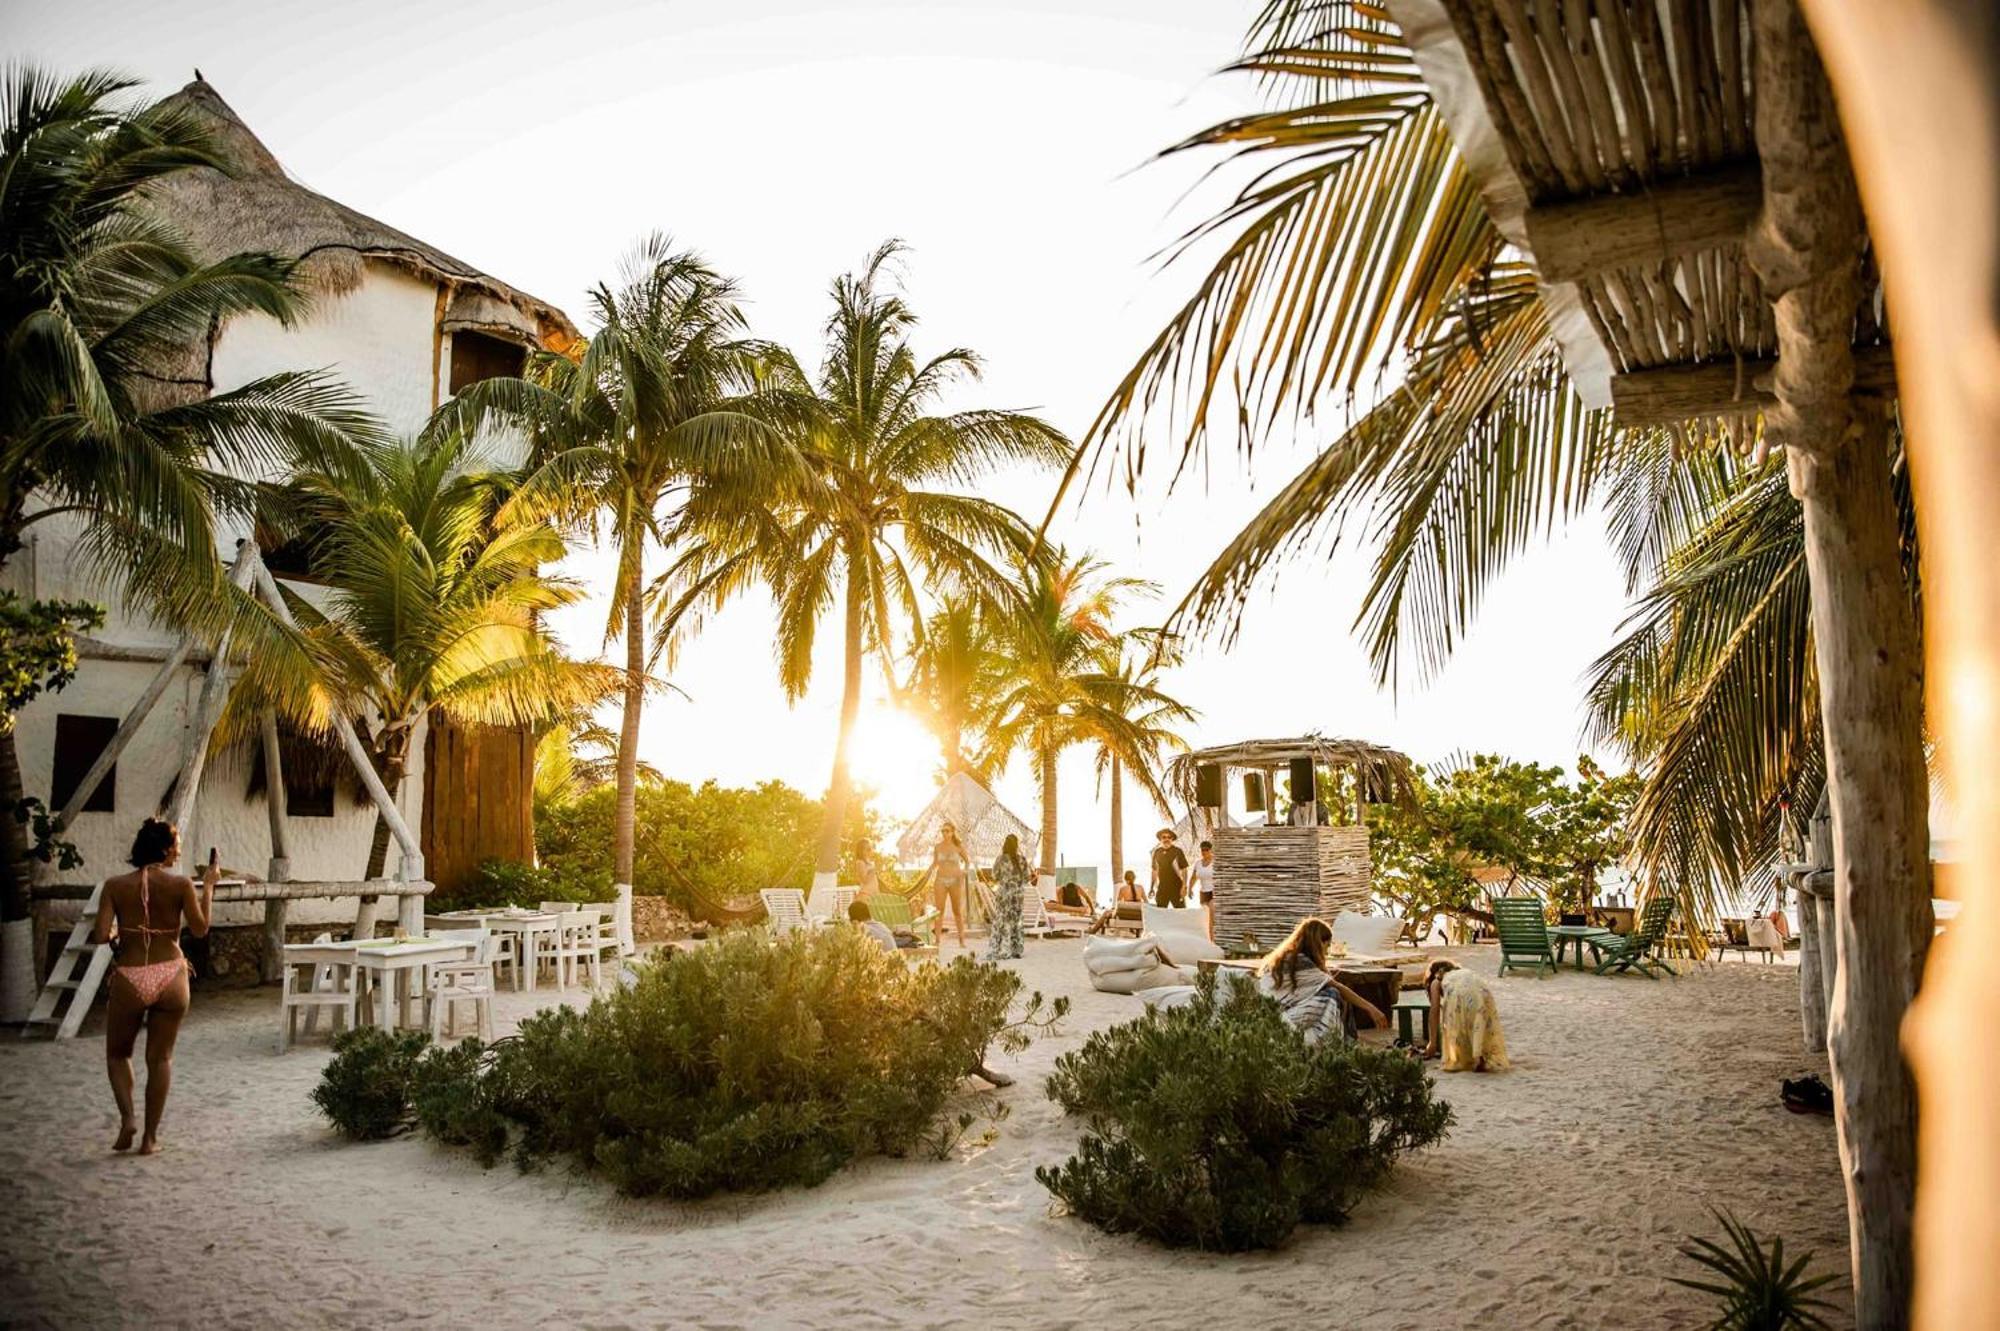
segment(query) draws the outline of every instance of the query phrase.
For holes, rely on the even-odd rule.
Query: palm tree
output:
[[[564,804],[616,780],[619,740],[618,732],[594,719],[590,711],[584,710],[548,728],[538,738],[534,758],[534,798],[537,806]],[[655,784],[665,779],[658,768],[642,760],[638,765],[638,779],[641,784]]]
[[[1392,372],[1400,373],[1227,544],[1177,607],[1169,626],[1190,632],[1231,631],[1250,588],[1285,558],[1362,534],[1376,543],[1356,622],[1382,680],[1395,682],[1407,662],[1424,678],[1439,669],[1468,630],[1488,585],[1512,557],[1560,522],[1604,504],[1628,584],[1645,607],[1667,604],[1688,557],[1676,553],[1705,529],[1764,460],[1755,425],[1697,422],[1674,428],[1618,429],[1609,412],[1585,410],[1570,385],[1532,274],[1495,229],[1400,33],[1374,10],[1341,0],[1268,0],[1234,69],[1260,78],[1272,92],[1272,109],[1226,121],[1174,145],[1168,153],[1219,149],[1272,163],[1226,207],[1188,233],[1181,248],[1224,243],[1205,278],[1118,385],[1091,429],[1098,453],[1123,447],[1134,466],[1148,410],[1162,396],[1192,402],[1180,448],[1197,454],[1232,382],[1251,421],[1266,427],[1349,404]],[[1758,866],[1761,847],[1774,846],[1781,794],[1811,799],[1824,764],[1797,741],[1821,734],[1816,688],[1746,692],[1753,675],[1718,676],[1699,714],[1652,699],[1664,712],[1738,727],[1726,743],[1732,758],[1783,753],[1787,758],[1704,784],[1666,756],[1667,732],[1603,710],[1635,690],[1599,688],[1598,728],[1648,742],[1625,747],[1647,774],[1634,853],[1660,884],[1704,914]],[[1725,641],[1743,625],[1736,610],[1797,605],[1774,583],[1746,586],[1752,568],[1805,573],[1803,524],[1784,529],[1794,560],[1747,561],[1733,571],[1737,597],[1678,598],[1687,615],[1718,617],[1686,629],[1686,640]],[[1794,616],[1789,646],[1809,647],[1805,623]]]
[[[142,206],[147,187],[185,168],[219,165],[204,127],[182,109],[121,105],[133,82],[101,71],[66,79],[19,65],[0,77],[0,453],[0,575],[36,524],[57,517],[83,525],[83,556],[101,574],[122,584],[127,601],[156,610],[162,621],[215,630],[230,614],[257,618],[246,597],[233,594],[214,559],[216,515],[248,506],[251,492],[237,477],[303,460],[337,471],[348,444],[375,433],[354,395],[315,374],[279,374],[206,398],[174,371],[218,324],[238,315],[262,315],[290,324],[304,308],[288,263],[268,255],[240,254],[207,265],[196,261],[182,236]],[[0,816],[0,917],[11,928],[28,917],[28,846],[21,821]],[[10,725],[0,736],[0,808],[20,809],[21,769]],[[271,620],[264,617],[264,647],[282,649]]]
[[[1114,735],[1101,732],[1093,737],[1097,776],[1110,782],[1111,873],[1114,883],[1123,880],[1123,787],[1125,773],[1132,774],[1163,814],[1172,814],[1160,774],[1167,751],[1187,748],[1178,728],[1195,720],[1196,712],[1160,692],[1160,668],[1178,664],[1178,652],[1170,641],[1162,639],[1143,652],[1107,649],[1100,668],[1118,682],[1116,688],[1108,692],[1107,707],[1120,710],[1129,728]]]
[[[580,598],[580,588],[540,572],[564,553],[560,538],[547,525],[511,516],[505,507],[509,477],[484,467],[464,435],[431,435],[420,441],[372,448],[364,480],[302,472],[287,488],[293,518],[306,536],[314,575],[326,588],[324,598],[287,597],[324,666],[306,679],[251,663],[230,701],[240,727],[272,705],[294,724],[323,732],[335,707],[348,714],[392,799],[407,773],[412,739],[422,721],[442,716],[463,724],[536,726],[591,706],[622,685],[622,672],[565,659],[539,623],[539,615]],[[364,873],[371,880],[383,873],[391,830],[378,812]]]
[[[998,635],[988,622],[988,614],[971,598],[951,595],[929,616],[912,651],[909,679],[897,692],[900,703],[920,715],[942,744],[944,777],[965,771],[983,784],[990,784],[996,763],[989,739],[996,701],[1004,686],[1007,664]]]
[[[1645,536],[1626,550],[1632,585],[1668,588],[1682,571],[1671,556],[1685,527],[1687,482],[1639,489],[1698,445],[1743,444],[1762,462],[1762,422],[1620,431],[1609,414],[1580,408],[1531,278],[1494,227],[1423,83],[1423,73],[1382,9],[1345,0],[1268,0],[1241,63],[1282,93],[1274,109],[1221,124],[1185,143],[1281,155],[1193,238],[1222,245],[1221,258],[1113,394],[1092,433],[1102,441],[1121,434],[1136,464],[1140,422],[1159,396],[1193,401],[1182,456],[1196,451],[1225,384],[1237,384],[1246,423],[1332,408],[1393,367],[1403,373],[1226,548],[1184,605],[1189,624],[1233,619],[1247,584],[1276,559],[1360,509],[1380,547],[1359,620],[1384,675],[1407,639],[1433,669],[1464,632],[1487,584],[1511,554],[1558,522],[1627,487],[1660,504],[1635,525]],[[1919,680],[1922,666],[1913,608],[1894,595],[1896,578],[1911,584],[1912,552],[1892,544],[1894,477],[1884,411],[1855,412],[1852,437],[1782,440],[1800,470],[1800,535],[1814,624],[1823,745],[1844,759],[1832,800],[1836,891],[1845,897],[1860,866],[1875,902],[1864,929],[1842,904],[1840,934],[1869,961],[1839,969],[1844,1004],[1865,1017],[1837,1025],[1830,1037],[1844,1150],[1872,1152],[1882,1196],[1914,1188],[1913,1100],[1893,1042],[1874,1037],[1901,1016],[1921,963],[1928,884]],[[1808,690],[1786,687],[1767,705],[1750,696],[1712,714],[1737,730],[1717,756],[1781,752],[1804,727]],[[1889,1237],[1878,1242],[1849,1183],[1856,1266],[1864,1303],[1891,1296],[1907,1274],[1897,1205],[1879,1206]],[[1658,842],[1642,847],[1664,871],[1656,885],[1688,895],[1705,885],[1666,877],[1683,864],[1740,868],[1740,839],[1722,819],[1705,853],[1680,856]],[[1653,754],[1645,800],[1742,799],[1750,783],[1659,785],[1662,772],[1694,770]],[[1739,596],[1683,596],[1685,608],[1702,615],[1783,601],[1779,581]],[[1810,104],[1829,100],[1811,63],[1803,79],[1777,82]],[[1676,636],[1716,643],[1749,626],[1714,621]],[[1780,41],[1809,40],[1790,6],[1760,9],[1760,21],[1796,25]],[[1755,689],[1762,682],[1750,670],[1712,674],[1715,689]],[[1788,559],[1743,560],[1734,576],[1786,569]],[[1647,837],[1670,825],[1701,826],[1695,816],[1640,822]],[[1642,704],[1630,733],[1664,736]],[[1775,818],[1776,805],[1736,810],[1742,821]],[[1871,1084],[1869,1108],[1852,1091]]]
[[[625,674],[618,746],[614,873],[620,900],[629,896],[633,877],[640,726],[650,670],[660,651],[648,644],[646,555],[650,547],[671,545],[677,504],[704,485],[743,475],[766,478],[783,464],[784,440],[755,414],[758,346],[747,338],[736,284],[656,233],[627,258],[617,286],[599,285],[590,296],[598,327],[577,359],[546,353],[536,356],[525,379],[492,379],[473,386],[440,417],[458,429],[495,412],[528,429],[535,466],[514,502],[525,515],[545,516],[611,542],[618,557],[605,633],[605,644],[625,635]]]
[[[1058,840],[1058,761],[1063,750],[1079,743],[1096,743],[1137,775],[1163,807],[1166,802],[1153,774],[1159,745],[1153,731],[1182,717],[1186,710],[1163,694],[1138,670],[1126,671],[1126,650],[1145,646],[1146,636],[1112,627],[1121,602],[1153,587],[1139,579],[1108,576],[1104,560],[1054,549],[1048,558],[1021,569],[1021,609],[1002,623],[1011,664],[1008,686],[998,698],[993,747],[1003,755],[1024,747],[1036,761],[1041,794],[1041,871],[1055,870]]]
[[[733,502],[722,516],[697,508],[689,524],[707,535],[664,578],[661,593],[673,623],[755,578],[769,582],[778,600],[777,650],[781,682],[794,700],[808,687],[820,618],[837,604],[841,609],[844,675],[838,737],[814,868],[828,881],[838,868],[842,830],[852,792],[847,755],[871,647],[886,671],[896,656],[900,625],[921,633],[924,591],[950,591],[987,606],[1005,606],[1016,593],[1004,564],[991,562],[996,553],[1023,559],[1034,543],[1034,532],[1017,514],[990,499],[957,490],[1011,463],[1062,465],[1074,450],[1057,430],[1033,415],[999,408],[939,412],[939,398],[981,372],[979,357],[963,347],[921,360],[909,341],[918,320],[886,271],[902,247],[893,241],[879,248],[860,272],[835,279],[821,372],[811,381],[790,357],[775,357],[770,374],[775,416],[783,422],[804,464],[793,483],[774,490],[765,509],[746,515]]]

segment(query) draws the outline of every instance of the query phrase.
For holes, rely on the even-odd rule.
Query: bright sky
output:
[[[475,8],[350,0],[336,11],[288,0],[10,0],[0,11],[0,46],[62,69],[111,64],[171,92],[198,67],[296,176],[315,189],[435,244],[584,318],[584,294],[644,232],[662,228],[744,282],[754,329],[816,364],[828,282],[891,235],[911,244],[906,287],[923,320],[918,350],[970,345],[988,359],[985,384],[961,404],[1032,407],[1075,434],[1198,273],[1191,267],[1159,273],[1147,259],[1216,201],[1192,160],[1148,164],[1160,146],[1254,104],[1247,84],[1209,77],[1235,53],[1254,0],[956,0],[842,5],[756,0],[546,4],[493,0]],[[1318,730],[1391,744],[1426,762],[1481,749],[1570,765],[1577,751],[1582,672],[1610,642],[1624,608],[1623,585],[1599,531],[1586,523],[1522,559],[1488,598],[1477,629],[1439,680],[1382,693],[1350,633],[1363,575],[1358,558],[1297,560],[1254,604],[1231,651],[1201,645],[1169,687],[1201,712],[1197,745]],[[714,624],[673,676],[685,694],[648,707],[643,753],[671,776],[741,783],[776,777],[817,794],[830,766],[839,688],[836,632],[829,631],[811,695],[789,707],[774,679],[768,605],[746,599]],[[1168,604],[1312,448],[1308,438],[1260,449],[1250,482],[1231,464],[1172,495],[1096,491],[1063,512],[1058,537],[1162,585]],[[912,815],[929,795],[931,761],[921,734],[871,703],[857,761],[891,815]],[[1076,865],[1108,863],[1107,808],[1084,751],[1062,764],[1061,858]],[[1039,807],[1029,762],[1020,756],[1000,784],[1001,798],[1032,823]],[[1052,477],[1000,477],[991,492],[1038,518]],[[599,649],[602,595],[558,625],[575,650]],[[1127,795],[1127,854],[1141,854],[1158,822],[1135,790]],[[609,564],[583,552],[569,570],[600,590]],[[1134,610],[1134,624],[1157,620],[1160,604]]]

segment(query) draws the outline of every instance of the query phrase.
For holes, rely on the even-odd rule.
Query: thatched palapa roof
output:
[[[1196,771],[1206,765],[1274,773],[1296,758],[1309,758],[1319,767],[1353,770],[1363,784],[1362,789],[1387,793],[1394,799],[1407,798],[1413,787],[1413,766],[1407,754],[1365,741],[1310,733],[1299,737],[1245,741],[1188,752],[1173,759],[1168,776],[1180,801],[1192,809],[1196,800]]]
[[[441,325],[445,331],[468,329],[527,345],[562,351],[578,339],[577,329],[559,309],[521,291],[428,244],[309,189],[287,174],[278,159],[207,82],[197,78],[162,103],[186,109],[210,123],[216,153],[230,171],[199,168],[174,173],[153,190],[154,203],[187,237],[197,256],[210,261],[246,251],[267,252],[299,262],[309,284],[328,293],[344,293],[359,286],[367,259],[387,263],[448,287],[451,293]]]

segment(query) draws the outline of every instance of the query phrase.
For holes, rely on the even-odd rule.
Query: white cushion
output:
[[[1160,965],[1141,970],[1125,971],[1107,974],[1093,974],[1091,978],[1093,987],[1102,992],[1133,994],[1146,990],[1189,983],[1189,977],[1175,967]]]
[[[1174,909],[1148,905],[1142,907],[1143,929],[1157,938],[1160,948],[1177,963],[1222,959],[1224,951],[1207,936],[1205,912],[1199,909]]]
[[[1141,952],[1130,955],[1086,956],[1085,963],[1087,972],[1093,976],[1119,974],[1146,970],[1162,964],[1162,959],[1156,950],[1149,948]]]
[[[1142,938],[1114,939],[1102,936],[1086,937],[1083,951],[1087,966],[1093,959],[1100,961],[1116,957],[1126,958],[1151,955],[1156,951],[1156,945],[1152,941]]]
[[[1333,938],[1346,945],[1350,953],[1362,956],[1380,956],[1392,952],[1402,932],[1402,921],[1393,916],[1383,915],[1370,916],[1343,910],[1332,923]]]
[[[1193,1001],[1198,992],[1197,987],[1188,983],[1162,986],[1141,991],[1137,995],[1150,1009],[1169,1010],[1187,1005]]]

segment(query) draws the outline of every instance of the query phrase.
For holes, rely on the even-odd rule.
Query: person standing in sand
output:
[[[988,962],[1021,958],[1023,951],[1022,929],[1023,895],[1027,889],[1030,877],[1029,867],[1021,853],[1017,836],[1009,833],[993,866],[993,917],[989,922],[989,942],[985,958]]]
[[[212,847],[200,890],[185,876],[169,872],[181,853],[177,828],[161,819],[147,819],[136,834],[129,859],[135,870],[104,881],[92,941],[113,945],[115,961],[109,986],[106,1031],[106,1068],[121,1122],[113,1150],[129,1150],[135,1131],[133,1052],[142,1026],[146,1031],[147,1078],[141,1155],[154,1154],[172,1075],[172,1057],[180,1025],[190,1006],[189,965],[178,946],[182,923],[195,938],[207,935],[218,873],[218,854]]]
[[[1185,881],[1188,868],[1188,861],[1184,851],[1177,847],[1177,835],[1171,828],[1162,828],[1156,836],[1156,846],[1151,855],[1151,884],[1154,894],[1154,905],[1161,907],[1179,907],[1185,904]]]
[[[946,822],[934,848],[932,865],[934,906],[938,913],[940,926],[947,903],[951,906],[958,945],[962,950],[965,946],[965,933],[969,856],[959,839],[954,825]]]

